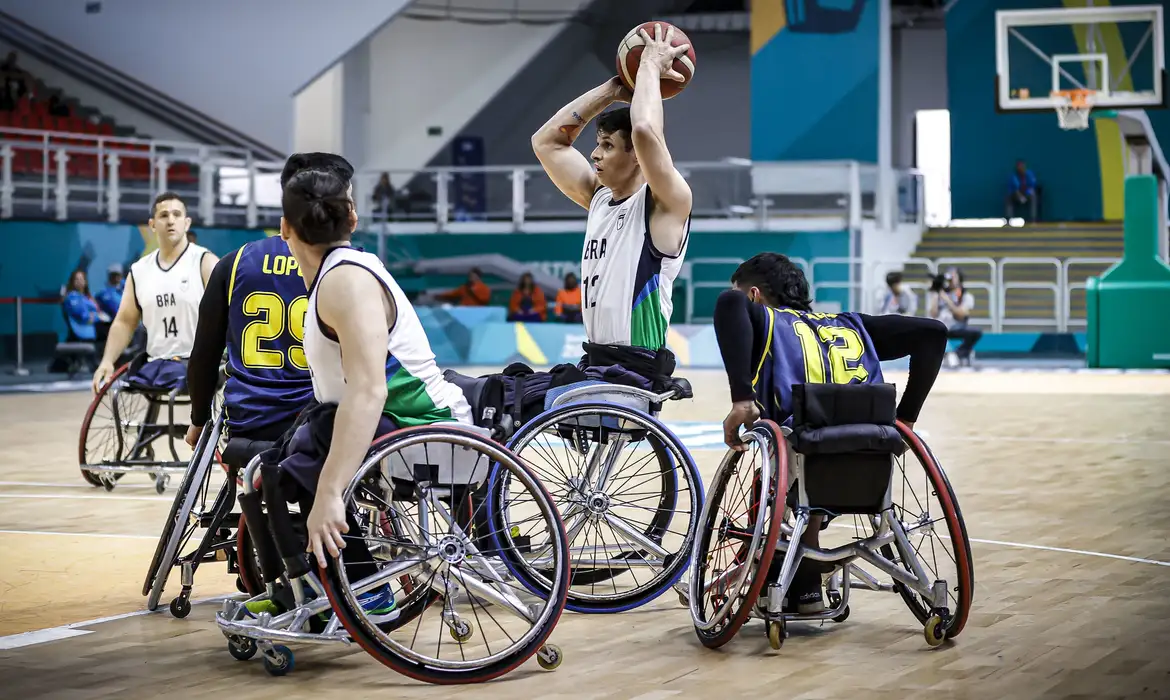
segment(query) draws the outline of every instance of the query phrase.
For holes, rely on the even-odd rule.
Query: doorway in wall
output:
[[[951,165],[950,128],[949,111],[944,109],[917,111],[915,115],[915,168],[923,174],[925,206],[925,223],[929,226],[946,226],[951,219],[950,169]]]

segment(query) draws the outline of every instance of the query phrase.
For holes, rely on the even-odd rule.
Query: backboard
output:
[[[1052,93],[1063,90],[1086,89],[1097,90],[1092,106],[1106,109],[1163,107],[1166,103],[1165,49],[1163,30],[1163,8],[1160,4],[1048,9],[1002,10],[996,12],[997,77],[997,109],[1001,111],[1028,111],[1053,110],[1065,99]]]

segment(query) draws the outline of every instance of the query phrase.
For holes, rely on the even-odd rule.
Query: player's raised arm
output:
[[[673,69],[674,60],[689,50],[689,45],[671,46],[674,29],[669,24],[664,36],[661,24],[656,24],[653,38],[643,29],[639,31],[645,44],[640,60],[631,107],[632,140],[642,173],[650,188],[655,204],[654,220],[651,229],[651,236],[656,248],[664,253],[675,254],[683,247],[686,234],[686,221],[691,212],[692,193],[688,184],[675,167],[664,137],[663,103],[660,82],[662,78],[680,81],[685,77]]]
[[[535,154],[553,183],[568,197],[587,210],[598,185],[597,177],[587,158],[572,146],[582,127],[615,101],[629,101],[630,95],[618,78],[614,78],[582,95],[562,108],[532,136],[531,141]]]

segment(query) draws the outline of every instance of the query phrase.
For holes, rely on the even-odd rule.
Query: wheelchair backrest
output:
[[[485,453],[477,449],[448,444],[436,445],[425,441],[402,447],[382,462],[382,470],[389,479],[396,481],[435,483],[439,487],[462,486],[475,487],[481,485],[488,477],[491,461]],[[463,430],[476,433],[490,440],[492,436],[492,430],[476,426],[458,426]]]

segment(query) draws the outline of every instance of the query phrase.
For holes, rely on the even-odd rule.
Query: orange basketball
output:
[[[645,43],[638,31],[644,28],[649,36],[655,37],[655,24],[661,25],[663,39],[671,25],[666,22],[647,22],[633,28],[624,38],[619,45],[616,59],[618,75],[625,86],[633,91]],[[668,99],[680,93],[689,83],[693,77],[696,66],[696,54],[693,44],[688,49],[687,53],[674,60],[673,69],[684,76],[684,81],[679,82],[665,78],[660,81],[662,98]],[[691,43],[686,34],[675,26],[671,42],[675,47]]]

